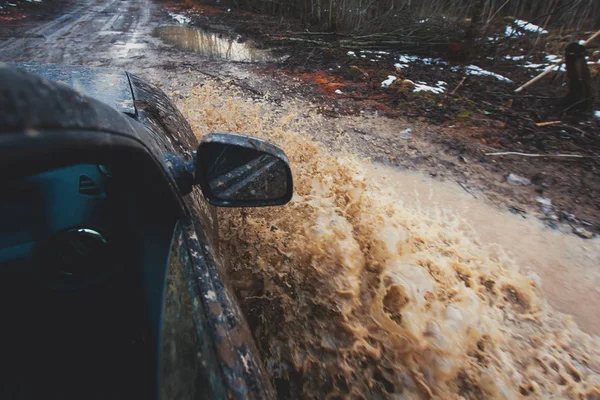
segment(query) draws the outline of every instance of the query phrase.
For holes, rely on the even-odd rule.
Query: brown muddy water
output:
[[[275,209],[220,210],[221,255],[226,261],[228,275],[249,322],[267,368],[281,398],[455,399],[488,398],[497,399],[600,398],[600,338],[583,333],[572,318],[557,312],[547,299],[566,299],[563,310],[594,322],[585,329],[596,330],[597,292],[592,291],[597,281],[598,243],[546,230],[534,221],[520,220],[474,198],[455,186],[379,166],[345,153],[332,153],[309,137],[303,121],[295,115],[293,103],[283,110],[245,99],[241,94],[211,83],[188,90],[177,102],[199,137],[213,131],[232,131],[266,138],[280,145],[288,155],[295,176],[295,197],[289,205]]]
[[[180,50],[196,52],[206,57],[211,60],[220,59],[238,62],[272,62],[281,60],[268,50],[257,48],[255,42],[250,39],[245,39],[239,35],[229,35],[221,33],[211,32],[198,28],[186,26],[163,26],[154,29],[153,34],[165,42],[173,45]]]

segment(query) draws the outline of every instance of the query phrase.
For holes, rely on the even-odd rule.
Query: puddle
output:
[[[269,50],[257,49],[254,42],[249,39],[245,40],[240,36],[231,36],[224,34],[206,31],[201,29],[184,26],[165,26],[154,29],[154,35],[181,50],[197,52],[210,59],[221,59],[240,62],[272,62],[281,60],[281,58],[273,55]]]

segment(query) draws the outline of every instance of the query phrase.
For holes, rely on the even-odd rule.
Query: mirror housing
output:
[[[195,177],[195,182],[199,184],[205,197],[210,204],[222,207],[257,207],[283,205],[291,200],[293,193],[293,180],[289,162],[284,152],[278,147],[264,140],[244,135],[228,133],[212,133],[202,138],[196,154]]]

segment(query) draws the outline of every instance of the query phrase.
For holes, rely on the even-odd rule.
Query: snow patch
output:
[[[338,89],[337,89],[336,91],[335,89],[335,94],[340,95],[344,93],[340,90]]]
[[[347,55],[350,56],[356,57],[356,55],[354,51],[349,51],[348,50]]]
[[[388,78],[381,83],[381,87],[387,88],[388,87],[395,81],[398,79],[395,76],[389,75]]]
[[[580,45],[584,45],[586,41],[584,40],[579,40],[578,43]]]
[[[11,3],[4,3],[7,5],[12,7],[16,7],[18,5]]]
[[[185,16],[181,14],[175,14],[177,13],[168,12],[169,16],[175,20],[180,24],[187,24],[191,22],[191,18]]]
[[[548,31],[547,31],[540,27],[526,21],[517,19],[514,22],[523,29],[532,32],[542,34],[548,34]]]
[[[522,34],[522,33],[514,29],[510,26],[507,25],[505,29],[505,36],[509,37],[514,35],[515,36],[521,36]]]
[[[381,54],[386,55],[391,53],[384,51],[376,51],[362,50],[359,52],[367,54]]]
[[[600,118],[600,111],[594,111],[594,116],[598,118]]]
[[[410,80],[406,80],[406,82],[408,82],[412,83],[415,87],[413,91],[414,92],[419,92],[423,91],[427,92],[431,92],[435,94],[440,94],[444,92],[445,88],[446,82],[440,81],[437,82],[436,86],[430,86],[428,85],[424,82],[420,82],[416,83]]]
[[[535,63],[527,62],[521,66],[525,68],[529,68],[536,69],[540,71],[542,71],[548,68],[554,64],[556,63],[554,61],[559,61],[561,60],[549,58],[549,61],[553,61],[552,63]],[[561,63],[559,68],[558,64],[553,67],[552,70],[555,71],[566,72],[566,65],[563,63]],[[547,56],[547,60],[548,58],[549,57],[556,57],[554,56]]]
[[[434,58],[420,58],[420,57],[403,54],[398,56],[398,63],[393,65],[399,68],[406,68],[410,63],[414,62],[419,61],[426,65],[446,65],[448,63],[438,58],[432,59]]]
[[[547,34],[549,32],[536,25],[530,23],[526,21],[517,19],[513,22],[522,29],[531,32],[541,34]],[[522,36],[523,33],[507,24],[505,31],[505,36],[509,37],[512,36]]]
[[[492,76],[499,80],[511,83],[512,81],[509,79],[501,75],[485,70],[484,70],[479,67],[474,65],[469,65],[471,66],[466,67],[467,71],[467,74],[471,75]]]
[[[523,66],[523,67],[528,68],[537,68],[535,69],[541,68],[545,68],[549,66],[546,64],[536,64],[528,62],[524,65]]]
[[[524,59],[525,57],[525,55],[517,56],[513,56],[507,55],[506,54],[505,59],[510,60],[519,61]]]

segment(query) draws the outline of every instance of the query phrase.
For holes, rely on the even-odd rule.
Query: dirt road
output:
[[[152,8],[149,0],[139,0],[123,1],[115,0],[102,2],[86,0],[76,3],[71,11],[24,32],[19,32],[18,26],[14,28],[18,35],[0,44],[0,55],[4,61],[29,61],[55,63],[88,64],[107,66],[129,66],[142,55],[142,50],[147,46],[141,39],[150,33],[149,24]]]
[[[175,24],[159,6],[149,0],[81,0],[73,4],[72,9],[56,18],[35,23],[0,26],[0,37],[9,37],[0,42],[0,61],[26,61],[123,68],[141,75],[174,93],[187,90],[211,77],[218,76],[221,80],[234,79],[239,87],[249,89],[243,96],[256,99],[267,93],[271,94],[273,112],[294,112],[308,120],[307,108],[314,107],[304,98],[294,104],[285,101],[290,98],[290,86],[302,84],[276,82],[268,76],[258,75],[247,64],[216,60],[208,60],[200,54],[183,52],[153,36],[153,30],[162,24]],[[542,278],[542,288],[553,306],[559,311],[573,315],[577,323],[588,333],[600,334],[600,317],[597,312],[600,306],[600,275],[597,270],[600,260],[600,246],[597,239],[588,241],[545,228],[533,218],[526,220],[499,210],[479,197],[475,199],[454,183],[448,187],[424,176],[415,182],[413,178],[393,179],[389,184],[405,202],[415,193],[420,193],[422,199],[431,198],[430,192],[442,194],[437,201],[423,201],[424,207],[437,207],[472,220],[472,226],[485,243],[501,243],[512,255],[518,264]],[[391,137],[405,128],[405,123],[373,115],[368,118],[342,117],[329,119],[323,116],[315,123],[313,132],[318,139],[328,143],[337,140],[339,132],[354,134],[348,141],[350,150],[360,151],[368,137],[371,145],[387,135]],[[386,155],[391,150],[398,159],[413,160],[419,152],[418,158],[432,160],[432,154],[440,153],[432,162],[444,169],[450,157],[428,142],[429,156],[423,155],[426,137],[418,138],[418,128],[415,133],[416,139],[407,145],[385,147]]]

